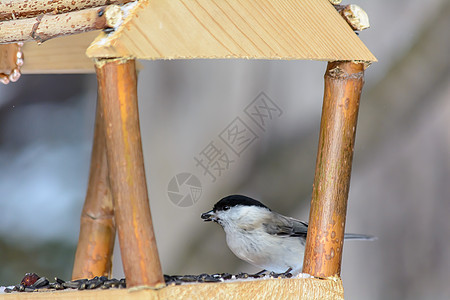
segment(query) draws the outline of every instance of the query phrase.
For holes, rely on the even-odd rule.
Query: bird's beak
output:
[[[201,215],[201,217],[205,222],[214,221],[215,221],[216,223],[217,219],[216,215],[213,210],[206,212]]]

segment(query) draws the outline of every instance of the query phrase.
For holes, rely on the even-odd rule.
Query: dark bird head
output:
[[[260,202],[252,198],[246,196],[240,195],[231,195],[221,199],[221,200],[216,203],[211,211],[206,212],[201,215],[201,218],[205,221],[213,221],[218,222],[218,213],[226,211],[234,207],[241,206],[248,206],[259,207],[264,208],[270,211],[270,209],[266,206]]]

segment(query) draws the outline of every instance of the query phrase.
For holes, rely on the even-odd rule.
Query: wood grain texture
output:
[[[81,216],[80,231],[72,275],[72,280],[84,278],[92,278],[96,276],[110,276],[112,268],[112,257],[116,233],[114,217],[114,209],[112,196],[109,179],[109,171],[107,163],[106,151],[104,122],[102,114],[101,101],[97,100],[97,106],[93,145],[92,149],[88,188]]]
[[[326,280],[309,278],[307,279],[278,279],[247,281],[223,283],[204,283],[176,286],[170,286],[157,290],[144,289],[138,290],[107,290],[46,292],[5,294],[4,299],[10,300],[14,299],[19,300],[31,299],[70,300],[97,300],[101,299],[122,300],[175,299],[284,299],[301,299],[305,300],[328,299],[343,300],[344,296],[342,281],[336,278]]]
[[[114,202],[115,220],[118,234],[123,266],[128,288],[143,285],[157,287],[164,285],[164,280],[161,268],[152,221],[148,197],[141,141],[137,95],[137,77],[134,60],[115,59],[117,60],[101,60],[96,62],[96,66],[98,85],[98,92],[102,107],[106,131],[107,160]]]
[[[25,74],[58,73],[95,73],[94,61],[85,55],[85,51],[98,34],[98,31],[91,32],[68,36],[56,38],[39,45],[35,42],[31,42],[25,43],[23,47],[24,59],[24,65],[21,70]]]
[[[133,1],[133,0],[81,0],[76,1],[72,0],[2,0],[0,3],[0,21],[35,17],[44,14],[60,14],[82,9],[96,7],[113,4],[121,4]]]
[[[154,0],[142,0],[132,9],[122,25],[113,34],[100,36],[87,50],[88,57],[133,57],[145,59],[223,58],[284,59],[344,60],[376,61],[374,57],[330,3],[326,0],[305,0],[301,1],[279,0],[244,1],[240,0],[184,0],[176,1]]]
[[[340,275],[348,195],[356,130],[360,96],[364,81],[364,65],[350,62],[329,62],[325,75],[325,87],[317,158],[307,237],[304,258],[303,272],[318,277],[327,277]]]
[[[4,73],[8,74],[10,73],[12,69],[16,68],[16,61],[17,57],[16,56],[18,48],[18,44],[6,44],[4,45],[0,45],[0,73]]]
[[[107,22],[106,14],[98,14],[106,9],[106,5],[102,7],[91,8],[62,14],[51,15],[53,14],[40,15],[34,18],[23,19],[4,21],[0,22],[0,43],[9,43],[35,41],[41,43],[55,37],[92,31],[107,28]]]

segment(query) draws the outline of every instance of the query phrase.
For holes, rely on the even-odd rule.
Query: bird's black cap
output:
[[[239,206],[253,206],[262,207],[267,209],[270,210],[269,208],[260,202],[252,198],[246,196],[240,195],[231,195],[223,198],[214,205],[213,210],[214,212],[219,211],[227,210],[232,207]]]

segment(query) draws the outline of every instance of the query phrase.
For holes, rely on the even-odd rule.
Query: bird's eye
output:
[[[230,209],[230,206],[224,206],[223,209],[225,211]]]

